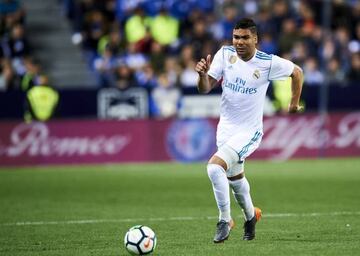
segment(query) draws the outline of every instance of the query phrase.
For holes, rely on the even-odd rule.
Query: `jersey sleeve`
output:
[[[290,61],[280,57],[276,55],[272,55],[272,59],[271,64],[269,75],[269,80],[284,80],[291,75],[294,69],[294,63]]]
[[[222,48],[218,50],[218,51],[215,55],[213,60],[210,66],[210,68],[208,72],[208,75],[219,81],[223,75],[223,71],[224,67],[223,62],[224,64],[224,59],[223,54],[224,56],[223,46]]]

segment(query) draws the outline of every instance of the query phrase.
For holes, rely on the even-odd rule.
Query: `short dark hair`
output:
[[[236,23],[234,29],[249,29],[253,34],[257,34],[257,27],[255,23],[252,19],[248,18],[242,18]]]

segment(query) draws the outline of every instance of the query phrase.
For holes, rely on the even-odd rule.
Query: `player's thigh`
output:
[[[243,163],[246,157],[253,153],[259,145],[261,140],[262,134],[261,132],[256,132],[251,134],[242,133],[236,134],[227,139],[227,141],[218,146],[218,150],[210,160],[209,163],[220,164],[227,172],[229,177],[237,175],[243,172]]]
[[[247,133],[240,133],[236,134],[229,139],[226,143],[227,145],[235,150],[239,158],[239,162],[243,161],[249,156],[259,147],[262,137],[263,133],[259,131],[255,131],[257,132]]]
[[[226,144],[224,144],[218,148],[217,152],[213,155],[209,161],[209,164],[217,164],[223,167],[224,170],[226,171],[232,167],[234,163],[236,163],[239,159],[239,158],[235,150],[230,147]]]

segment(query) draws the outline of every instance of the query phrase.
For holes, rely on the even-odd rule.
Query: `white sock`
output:
[[[232,188],[234,196],[237,202],[243,210],[244,214],[246,220],[250,220],[254,217],[255,213],[254,212],[254,208],[250,194],[250,186],[245,176],[243,178],[236,180],[232,181],[228,180]]]
[[[228,180],[224,169],[219,165],[215,164],[209,164],[208,163],[207,168],[208,175],[212,183],[214,193],[216,202],[219,210],[219,220],[224,220],[228,223],[231,219],[230,210],[230,196],[229,194],[230,192]]]

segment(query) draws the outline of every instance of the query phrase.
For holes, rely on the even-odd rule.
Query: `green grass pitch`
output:
[[[8,256],[29,255],[87,255],[127,255],[123,245],[124,234],[132,225],[141,224],[149,226],[156,232],[158,243],[154,255],[287,255],[360,255],[360,158],[344,159],[296,160],[285,162],[256,161],[248,160],[246,164],[246,171],[251,187],[254,203],[263,209],[263,217],[257,226],[256,240],[250,241],[242,241],[242,215],[239,207],[232,200],[232,214],[237,224],[225,244],[213,244],[212,240],[216,223],[217,210],[210,183],[205,170],[205,163],[189,164],[167,163],[116,165],[104,165],[0,169],[0,255]]]

